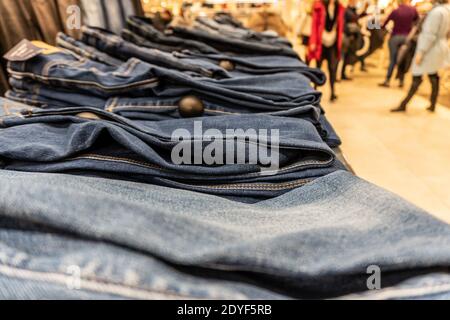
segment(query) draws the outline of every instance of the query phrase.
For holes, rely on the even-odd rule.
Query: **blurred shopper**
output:
[[[312,4],[308,1],[300,1],[300,8],[299,25],[298,34],[301,39],[302,44],[306,50],[305,53],[305,61],[309,66],[308,53],[308,49],[312,26]]]
[[[398,51],[401,47],[406,41],[407,37],[411,30],[414,24],[419,18],[418,12],[414,7],[409,4],[411,2],[408,0],[399,0],[400,4],[398,8],[392,11],[383,24],[382,28],[385,28],[387,24],[393,20],[394,26],[389,42],[389,47],[390,61],[386,79],[380,86],[389,87],[390,81],[397,63],[397,59]]]
[[[312,18],[312,26],[310,40],[309,39],[308,58],[309,61],[316,60],[319,68],[322,66],[323,60],[327,60],[329,72],[329,78],[331,89],[331,95],[330,100],[334,102],[337,98],[335,91],[335,86],[338,64],[341,56],[342,42],[344,26],[344,18],[345,8],[336,0],[321,0],[314,3]]]
[[[439,78],[438,71],[443,68],[450,66],[450,50],[448,40],[450,37],[450,6],[447,0],[434,0],[435,6],[428,14],[423,24],[422,30],[419,35],[416,51],[412,67],[413,81],[406,98],[403,100],[398,108],[391,110],[393,112],[401,112],[406,111],[407,105],[419,88],[422,82],[422,76],[427,74],[432,86],[431,99],[431,105],[427,110],[434,113],[439,93]]]
[[[361,27],[358,20],[364,17],[368,14],[366,12],[369,4],[367,2],[362,13],[358,14],[356,4],[357,6],[357,0],[349,0],[348,5],[345,11],[345,25],[344,32],[343,55],[343,63],[341,80],[351,80],[346,74],[346,69],[348,65],[353,65],[360,60],[357,55],[357,51],[363,47],[364,43],[363,36],[361,31]]]
[[[422,18],[418,24],[414,26],[407,38],[405,43],[399,50],[397,57],[397,74],[396,79],[400,80],[400,87],[403,87],[404,80],[405,76],[409,71],[413,62],[417,45],[418,38],[421,31],[422,26],[424,19]]]

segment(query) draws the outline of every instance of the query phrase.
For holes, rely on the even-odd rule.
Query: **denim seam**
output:
[[[105,156],[93,154],[87,154],[81,156],[69,158],[68,160],[72,160],[83,159],[83,158],[102,161],[112,161],[110,160],[126,163],[138,165],[170,172],[170,170],[165,169],[156,165],[140,161],[124,158]],[[322,162],[314,160],[309,160],[311,161],[306,161],[300,164],[293,165],[280,169],[280,171],[283,171],[296,168],[301,166],[312,165],[322,165],[331,163],[333,161],[326,162]],[[251,173],[244,176],[256,176],[260,175],[260,173]]]
[[[299,180],[293,182],[277,184],[241,184],[217,185],[217,187],[213,185],[190,185],[190,186],[208,189],[238,190],[241,189],[268,190],[272,190],[276,191],[279,190],[290,189],[304,185],[314,180],[310,179],[305,179]],[[145,167],[162,171],[170,172],[170,170],[165,169],[158,166],[143,162],[124,158],[113,157],[107,156],[103,156],[92,154],[87,154],[80,156],[74,157],[67,159],[69,161],[86,159],[90,160],[105,161],[112,161],[126,163]]]
[[[87,49],[83,49],[85,48],[78,47],[74,44],[72,44],[72,43],[60,38],[58,38],[57,41],[58,45],[63,46],[63,47],[72,51],[76,53],[78,53],[87,57],[92,60],[96,60],[97,59],[101,61],[103,61],[98,56],[93,53],[95,52],[91,52]]]
[[[9,99],[29,105],[36,105],[41,107],[42,108],[45,106],[49,106],[45,103],[41,102],[38,100],[29,99],[25,98],[9,96],[11,95],[7,94],[6,97]]]
[[[174,105],[168,106],[161,106],[143,105],[117,105],[108,110],[108,111],[112,111],[111,112],[118,109],[126,109],[141,108],[155,110],[162,110],[166,109],[170,110],[174,108],[175,107],[179,107]]]
[[[108,112],[113,112],[117,104],[118,100],[118,98],[116,97],[112,99],[111,98],[110,103],[107,102],[105,106],[105,110]]]
[[[138,165],[149,168],[164,171],[170,171],[155,165],[135,160],[123,158],[116,157],[104,156],[92,154],[86,154],[81,156],[73,157],[66,160],[76,160],[87,159],[103,161],[111,161],[120,162]]]
[[[170,296],[174,299],[196,299],[192,297],[168,291],[162,291],[148,289],[122,284],[112,282],[96,278],[84,277],[86,278],[81,277],[81,290],[85,290],[111,294],[124,297],[143,299],[157,299],[156,295],[160,296],[159,300]],[[0,273],[12,277],[23,279],[28,279],[36,281],[56,283],[62,285],[66,285],[73,277],[69,275],[57,272],[51,272],[39,271],[11,266],[6,264],[0,264]],[[88,286],[87,288],[83,288],[83,283]]]
[[[262,184],[244,184],[216,185],[218,186],[212,185],[191,185],[199,188],[210,189],[234,190],[258,190],[277,191],[296,188],[307,184],[313,181],[312,179],[301,179],[296,181],[287,183]],[[182,184],[184,183],[179,183]]]
[[[206,109],[204,110],[209,112],[216,113],[225,114],[229,114],[233,115],[235,114],[237,115],[242,113],[236,113],[223,111],[210,109]]]
[[[96,82],[76,80],[74,79],[68,79],[48,77],[26,72],[17,72],[10,69],[8,71],[12,76],[28,77],[32,79],[44,81],[42,82],[47,83],[50,81],[57,81],[63,83],[70,83],[68,84],[74,83],[82,85],[87,85],[91,87],[97,87],[103,90],[108,91],[137,87],[147,85],[152,83],[155,88],[159,83],[159,78],[155,77],[148,79],[125,85],[106,87]]]
[[[129,76],[131,73],[135,68],[138,63],[142,61],[136,59],[132,59],[127,68],[123,73],[122,76]]]

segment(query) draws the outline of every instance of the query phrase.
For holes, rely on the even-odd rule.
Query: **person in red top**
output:
[[[390,38],[389,43],[390,62],[387,74],[386,79],[380,86],[389,87],[390,80],[397,64],[397,58],[398,52],[401,47],[406,41],[407,37],[411,30],[414,24],[419,18],[418,12],[413,6],[409,5],[409,0],[399,0],[400,4],[398,8],[392,11],[383,24],[383,29],[391,20],[395,24]],[[400,87],[403,87],[403,82],[401,79],[400,83]]]
[[[335,85],[338,66],[341,57],[342,41],[343,37],[345,8],[336,0],[319,0],[314,3],[312,18],[312,28],[308,48],[308,61],[316,60],[319,68],[321,68],[323,60],[327,60],[329,72],[329,78],[331,89],[331,96],[330,100],[333,101],[337,99],[335,92]]]

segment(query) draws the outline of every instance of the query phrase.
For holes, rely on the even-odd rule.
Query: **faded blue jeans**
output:
[[[392,194],[343,171],[323,177],[279,197],[254,204],[244,204],[209,195],[139,183],[59,174],[43,174],[0,171],[0,287],[0,299],[278,299],[299,298],[370,298],[377,299],[428,298],[435,299],[449,297],[450,226]],[[381,290],[367,292],[368,266],[377,265],[381,271]]]
[[[139,181],[231,197],[241,197],[255,200],[278,196],[321,176],[344,168],[336,159],[333,151],[324,143],[313,125],[309,121],[266,115],[248,115],[224,116],[156,121],[131,120],[103,110],[85,107],[54,109],[40,109],[0,99],[0,157],[3,161],[2,168],[11,170],[41,172],[68,172],[106,176]],[[183,161],[173,160],[180,154],[183,149]],[[174,132],[184,131],[174,138]],[[205,155],[211,155],[211,161],[205,159]],[[213,141],[218,147],[210,148]],[[212,130],[220,132],[219,138]],[[180,148],[182,142],[185,147]]]

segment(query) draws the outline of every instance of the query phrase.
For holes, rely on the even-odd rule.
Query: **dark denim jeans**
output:
[[[59,47],[69,50],[85,58],[112,66],[120,66],[124,62],[121,60],[113,57],[102,51],[97,50],[95,47],[88,45],[69,36],[65,34],[60,32],[57,36],[56,42]]]
[[[227,24],[222,24],[212,19],[205,17],[197,17],[195,21],[198,25],[206,27],[206,29],[213,33],[216,33],[225,36],[250,41],[255,41],[288,47],[292,47],[290,41],[285,38],[273,36],[269,36],[266,34],[254,31],[253,30],[241,27],[231,26]]]
[[[0,299],[276,299],[299,298],[329,298],[352,294],[342,298],[395,299],[409,298],[413,299],[449,297],[450,226],[394,195],[341,170],[276,198],[254,204],[244,204],[204,194],[139,183],[57,174],[24,173],[0,170],[0,287]],[[368,291],[367,283],[371,274],[366,271],[372,265],[379,266],[382,290]]]
[[[78,172],[109,175],[134,180],[232,197],[269,198],[287,192],[316,178],[344,168],[335,158],[334,152],[323,142],[312,124],[304,120],[262,115],[225,116],[159,121],[132,121],[117,115],[97,109],[84,107],[56,109],[39,109],[1,99],[0,138],[0,157],[4,162],[3,168],[12,170],[50,172]],[[175,163],[172,155],[180,140],[172,138],[175,130],[187,132],[183,140],[195,159],[190,163]],[[215,164],[202,158],[210,146],[212,129],[222,134],[217,142],[223,150]],[[266,154],[274,163],[263,162],[261,147],[267,148]],[[279,131],[278,137],[270,136],[274,129]],[[232,136],[227,132],[231,129],[239,130]],[[258,135],[259,130],[267,130],[266,135]],[[240,163],[235,157],[243,157]],[[197,130],[199,123],[202,129]]]
[[[319,69],[310,67],[297,58],[277,55],[245,55],[207,54],[195,53],[186,50],[182,52],[176,52],[172,54],[183,61],[194,63],[199,60],[207,61],[219,65],[225,65],[230,75],[235,77],[247,75],[259,75],[290,72],[298,72],[307,77],[313,84],[322,85],[326,82],[326,75]]]
[[[132,32],[145,38],[153,43],[153,48],[165,51],[169,48],[173,48],[169,51],[178,51],[184,49],[188,49],[195,52],[210,53],[218,53],[220,52],[206,43],[175,36],[170,33],[164,33],[156,29],[152,24],[152,19],[149,18],[133,16],[128,18],[127,23],[128,29]]]
[[[213,33],[197,29],[178,26],[169,27],[173,34],[179,37],[202,42],[207,43],[223,53],[248,54],[273,55],[284,55],[298,58],[298,55],[291,47],[277,44],[267,43],[256,41],[251,41],[228,37],[218,33]]]
[[[193,77],[185,73],[160,67],[143,62],[137,59],[132,59],[118,67],[114,67],[83,59],[66,51],[47,54],[40,54],[28,61],[9,61],[8,70],[11,76],[19,79],[28,78],[59,88],[65,88],[102,97],[112,97],[124,94],[131,97],[157,96],[162,98],[169,97],[178,97],[192,94],[196,94],[221,101],[225,110],[231,112],[242,107],[254,108],[256,112],[268,111],[279,111],[309,105],[316,105],[320,102],[321,93],[311,88],[309,79],[298,73],[294,72],[236,77],[224,79],[215,79],[200,77]]]
[[[18,102],[46,109],[70,108],[76,106],[86,106],[95,108],[123,116],[129,119],[156,121],[175,119],[186,117],[180,111],[180,106],[183,99],[179,97],[171,98],[149,97],[136,98],[123,97],[103,98],[64,89],[56,89],[53,87],[28,80],[23,80],[12,78],[10,79],[13,90],[8,91],[5,96],[9,99]],[[202,97],[202,102],[204,109],[202,116],[218,116],[248,114],[263,115],[267,115],[307,120],[313,124],[320,135],[326,143],[333,147],[340,145],[340,141],[332,127],[321,114],[321,109],[311,105],[299,107],[281,111],[255,112],[255,109],[242,107],[233,112],[227,111],[223,111],[223,104],[222,102]]]
[[[229,77],[224,69],[213,63],[204,62],[191,63],[183,60],[169,53],[156,49],[152,49],[139,46],[103,29],[88,27],[82,27],[82,41],[86,44],[94,47],[100,51],[108,54],[125,61],[131,58],[137,58],[141,60],[152,64],[171,69],[189,72],[203,76],[208,77],[220,78]]]

